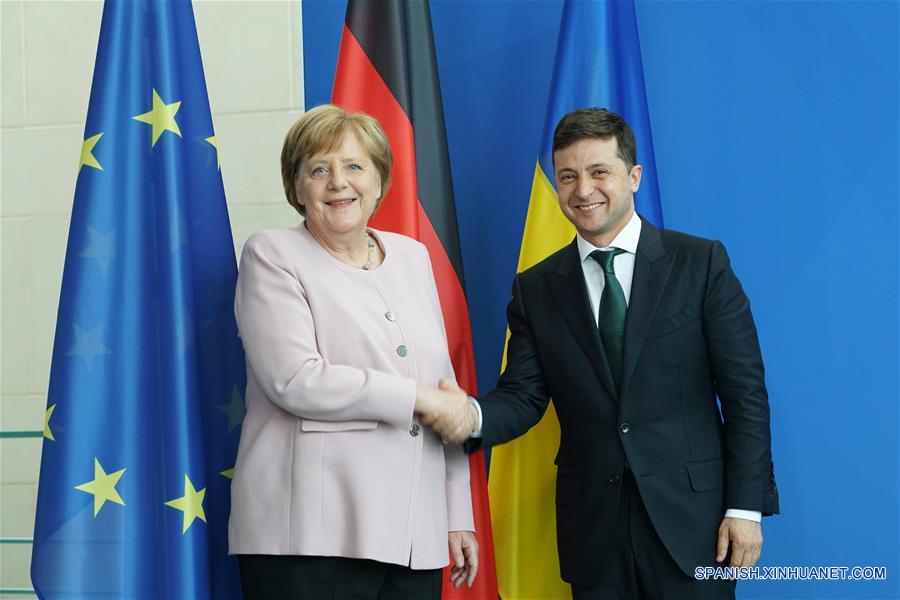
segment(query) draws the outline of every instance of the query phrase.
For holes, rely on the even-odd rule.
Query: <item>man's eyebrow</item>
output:
[[[586,166],[586,169],[593,169],[599,167],[609,168],[610,163],[601,161],[602,162],[596,162]],[[574,172],[578,169],[571,167],[559,167],[556,172],[560,173],[565,171]]]

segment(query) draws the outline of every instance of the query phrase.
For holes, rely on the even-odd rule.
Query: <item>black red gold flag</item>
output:
[[[459,385],[472,395],[478,394],[456,214],[429,6],[427,1],[406,2],[401,0],[372,2],[349,0],[335,78],[332,101],[346,110],[366,112],[379,121],[389,137],[394,157],[391,188],[371,222],[373,227],[407,235],[425,244],[430,254],[446,327],[451,358]],[[480,599],[497,599],[497,588],[484,456],[479,452],[470,456],[470,471],[477,535],[480,546],[478,576],[472,589],[465,587],[456,590],[445,584],[443,598]]]

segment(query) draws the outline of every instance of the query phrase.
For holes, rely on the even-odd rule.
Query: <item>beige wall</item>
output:
[[[69,222],[102,10],[100,2],[1,1],[0,6],[0,68],[0,260],[0,339],[0,431],[42,430],[52,345]],[[294,225],[299,219],[283,200],[278,163],[282,136],[303,108],[300,2],[245,2],[195,2],[195,13],[235,242],[238,251],[249,233],[261,228]],[[32,537],[41,439],[1,439],[0,444],[0,537]],[[29,544],[0,544],[0,588],[31,587],[28,574]]]

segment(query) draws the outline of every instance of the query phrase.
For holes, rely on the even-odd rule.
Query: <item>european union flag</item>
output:
[[[230,504],[230,478],[243,414],[244,362],[232,311],[236,264],[191,2],[107,1],[104,10],[68,242],[51,371],[33,549],[32,580],[40,598],[218,598],[239,595],[236,562],[227,556],[227,520]]]

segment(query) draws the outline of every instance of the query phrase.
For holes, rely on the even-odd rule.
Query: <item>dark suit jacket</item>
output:
[[[692,576],[695,567],[714,564],[717,530],[726,508],[755,510],[767,515],[779,512],[771,454],[768,402],[758,338],[748,302],[721,243],[656,228],[644,220],[638,244],[625,331],[622,393],[616,391],[589,301],[575,242],[515,278],[508,314],[510,333],[506,368],[495,390],[479,398],[483,415],[482,437],[465,443],[468,451],[505,442],[523,434],[540,420],[552,396],[561,429],[556,488],[558,547],[563,580],[582,585],[594,584],[595,568],[615,530],[622,471],[629,465],[656,531],[683,572]]]

